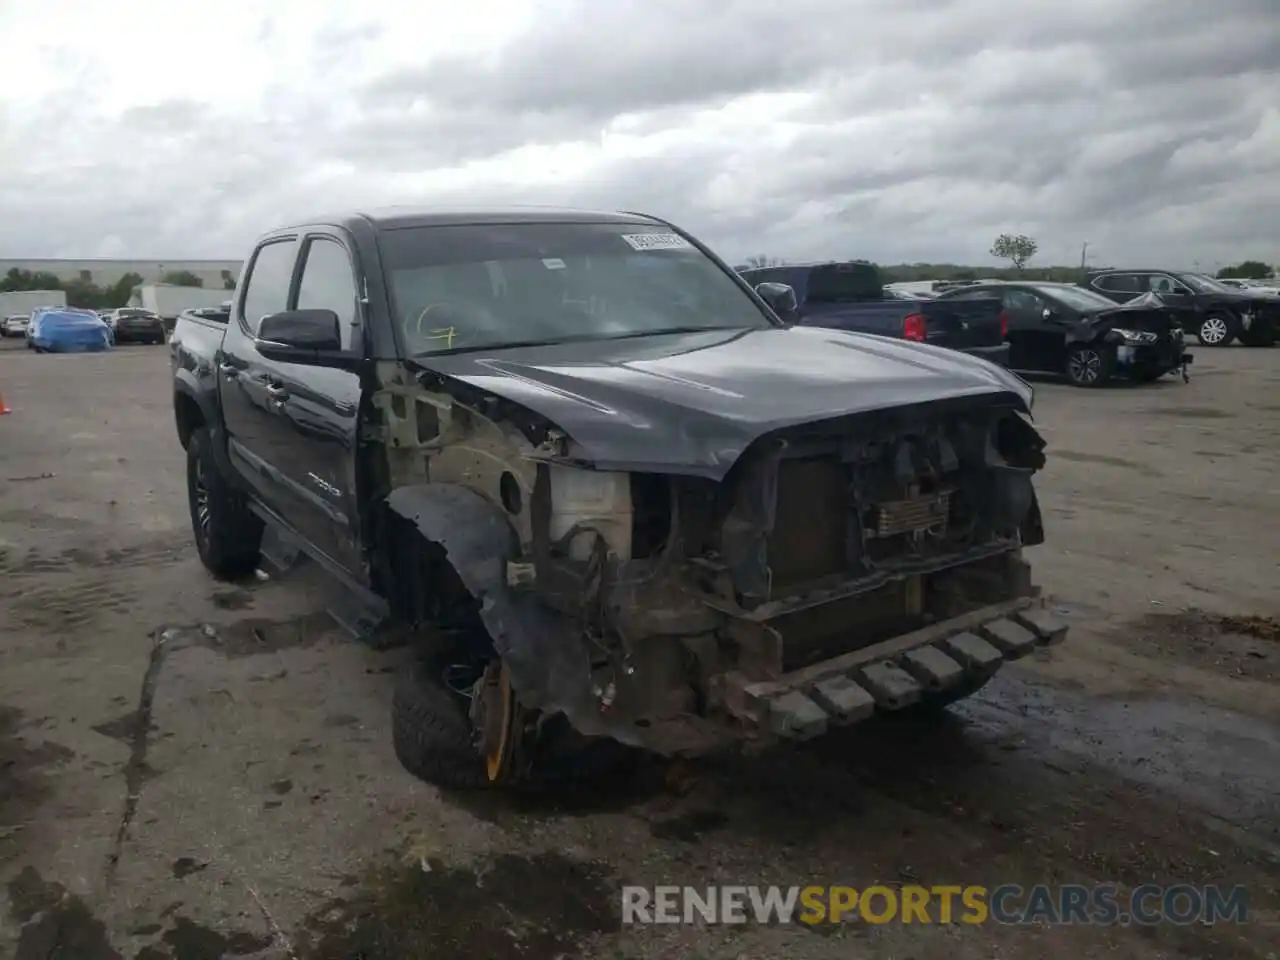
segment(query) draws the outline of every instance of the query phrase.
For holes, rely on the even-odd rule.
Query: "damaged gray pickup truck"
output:
[[[1066,634],[1042,606],[1020,551],[1045,539],[1031,476],[1044,465],[1043,442],[1029,422],[1032,389],[1012,372],[954,351],[867,335],[784,324],[775,310],[791,293],[779,283],[752,288],[688,233],[647,215],[530,209],[459,213],[399,211],[318,218],[264,235],[251,252],[227,317],[179,319],[171,344],[177,431],[187,454],[192,525],[202,562],[220,578],[251,574],[267,548],[300,552],[327,569],[361,613],[345,619],[358,632],[406,636],[417,653],[394,693],[392,734],[403,765],[440,786],[475,787],[525,782],[557,762],[617,742],[673,757],[813,736],[880,712],[950,702],[976,691],[1000,666]]]

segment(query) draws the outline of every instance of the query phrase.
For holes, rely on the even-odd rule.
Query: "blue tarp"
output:
[[[107,350],[112,344],[111,333],[105,322],[93,312],[70,308],[46,308],[33,311],[28,330],[28,340],[37,350],[55,352],[93,352]]]

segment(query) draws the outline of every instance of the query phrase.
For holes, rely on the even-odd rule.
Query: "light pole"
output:
[[[1081,251],[1080,268],[1082,276],[1086,269],[1087,251],[1091,241],[1084,241],[1082,245]]]

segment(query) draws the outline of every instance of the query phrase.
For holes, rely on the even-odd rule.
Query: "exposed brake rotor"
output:
[[[520,706],[511,687],[509,673],[500,658],[496,658],[487,665],[475,689],[472,702],[472,721],[475,727],[479,751],[484,759],[488,781],[495,784],[512,782],[523,773],[522,745],[525,738],[526,711]]]

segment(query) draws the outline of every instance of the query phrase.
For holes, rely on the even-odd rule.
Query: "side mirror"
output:
[[[788,284],[773,282],[765,282],[755,286],[755,291],[782,321],[789,324],[794,324],[798,319],[798,303],[794,289]]]
[[[333,311],[324,309],[308,309],[281,312],[264,317],[259,325],[258,340],[268,342],[262,346],[274,344],[308,350],[341,350],[339,318]]]
[[[1042,317],[1046,320],[1052,319],[1055,314],[1051,307],[1045,307],[1042,312]]]
[[[256,348],[264,358],[281,362],[349,368],[354,365],[352,357],[342,349],[339,317],[334,311],[326,309],[303,309],[281,312],[264,317],[259,325]]]

